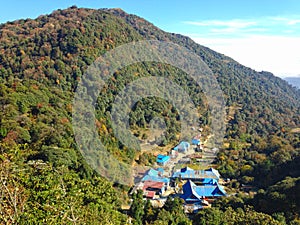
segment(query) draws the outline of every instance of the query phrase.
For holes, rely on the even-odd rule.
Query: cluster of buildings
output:
[[[211,202],[215,199],[226,195],[224,188],[220,183],[220,174],[216,169],[212,168],[204,170],[195,170],[188,167],[184,167],[174,172],[167,177],[163,168],[154,169],[152,168],[145,172],[139,183],[135,187],[133,191],[138,189],[142,190],[145,198],[155,201],[164,202],[168,196],[179,197],[184,200],[184,207],[186,212],[194,212],[205,207],[209,207]],[[183,141],[176,146],[166,155],[159,154],[156,159],[157,164],[162,167],[165,167],[168,162],[178,156],[178,153],[187,153],[191,147],[189,142]],[[195,147],[195,151],[202,150],[200,139],[201,134],[200,134],[192,139],[191,144]],[[198,159],[199,155],[195,153],[188,156],[192,158]]]
[[[162,168],[148,170],[137,187],[137,189],[143,190],[144,196],[146,198],[152,200],[166,199],[167,195],[177,196],[183,199],[185,208],[187,212],[194,212],[200,209],[205,207],[209,207],[211,202],[216,198],[226,196],[226,192],[224,189],[224,187],[219,184],[220,175],[218,171],[212,168],[205,170],[194,170],[188,167],[185,167],[173,173],[171,177],[165,177],[164,172]],[[174,190],[179,190],[177,192]]]
[[[163,196],[165,192],[170,186],[170,178],[164,176],[164,169],[162,168],[155,169],[151,168],[144,175],[141,180],[137,185],[135,189],[139,189],[143,190],[144,196],[148,199],[157,199]]]
[[[219,184],[220,176],[219,172],[216,169],[210,168],[206,170],[194,170],[188,167],[185,167],[173,173],[171,180],[177,182],[183,183],[182,192],[180,196],[185,202],[185,207],[186,211],[193,212],[205,207],[209,207],[211,202],[216,198],[226,196],[226,192],[223,186]]]

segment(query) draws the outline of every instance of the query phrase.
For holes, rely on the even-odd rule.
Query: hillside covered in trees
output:
[[[72,103],[76,87],[87,69],[99,56],[112,49],[130,42],[150,39],[176,43],[199,55],[212,71],[222,89],[226,103],[227,124],[223,147],[219,152],[216,163],[223,176],[232,179],[231,187],[238,190],[242,184],[255,186],[258,190],[256,195],[251,196],[241,193],[217,203],[213,211],[203,211],[189,219],[183,212],[178,200],[170,201],[159,211],[135,196],[136,201],[140,201],[142,219],[137,224],[240,224],[299,224],[300,202],[299,190],[300,114],[300,91],[278,78],[267,72],[258,72],[244,66],[228,57],[197,44],[187,37],[177,34],[167,33],[139,17],[127,14],[119,9],[105,9],[97,10],[72,7],[65,10],[58,10],[49,15],[44,15],[34,19],[19,20],[0,25],[0,207],[0,222],[7,224],[126,224],[129,216],[120,211],[121,203],[129,200],[125,197],[130,187],[114,184],[97,174],[84,160],[75,141],[72,126]],[[207,100],[197,84],[185,73],[179,69],[170,65],[153,62],[143,62],[119,69],[105,85],[100,94],[96,106],[96,126],[100,139],[110,153],[120,160],[128,164],[139,163],[137,150],[123,145],[113,134],[110,111],[116,95],[127,84],[142,77],[157,76],[166,77],[181,86],[189,95],[197,107],[200,116],[199,122],[208,134],[211,118]],[[130,115],[130,127],[135,136],[142,139],[146,136],[145,131],[153,118],[160,117],[166,122],[166,134],[160,145],[166,146],[177,141],[180,130],[180,121],[176,108],[169,102],[152,96],[139,101],[134,107]],[[174,215],[179,216],[175,221]]]

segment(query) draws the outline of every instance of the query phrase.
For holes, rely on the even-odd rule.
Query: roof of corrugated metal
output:
[[[170,156],[165,155],[161,155],[161,154],[157,156],[157,160],[156,160],[158,163],[162,163],[166,162],[170,160]]]
[[[188,180],[183,186],[183,190],[184,194],[180,197],[186,200],[191,200],[194,198],[201,199],[201,197],[218,197],[225,196],[226,194],[225,190],[219,185],[218,184],[218,183],[214,185],[204,185],[198,186],[190,180]]]
[[[218,174],[213,173],[215,172],[203,170],[197,170],[188,169],[179,171],[173,173],[172,177],[174,178],[191,179],[199,179],[210,178],[217,179],[218,181],[219,177]]]
[[[170,180],[171,179],[162,177],[154,176],[147,175],[143,177],[142,180],[143,181],[153,181],[158,182],[169,183]]]
[[[151,181],[149,180],[150,181],[145,181],[144,184],[143,188],[144,190],[148,188],[153,188],[162,189],[164,187],[164,183],[162,182]]]

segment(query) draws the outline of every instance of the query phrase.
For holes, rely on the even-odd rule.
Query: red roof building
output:
[[[147,180],[149,181],[145,181],[142,190],[143,188],[144,194],[147,198],[148,195],[150,198],[153,198],[156,193],[157,195],[162,194],[163,194],[165,190],[165,186],[164,182],[159,182],[153,181]],[[152,197],[151,197],[152,195],[154,196]],[[152,194],[154,193],[154,195]]]

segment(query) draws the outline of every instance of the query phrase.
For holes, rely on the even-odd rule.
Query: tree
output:
[[[149,199],[148,201],[147,199],[144,209],[143,224],[150,223],[150,222],[155,220],[155,216],[156,212],[155,208],[153,207]]]
[[[28,196],[28,192],[25,188],[21,183],[21,180],[25,174],[23,170],[17,170],[16,172],[17,164],[14,162],[9,161],[15,157],[15,160],[20,160],[19,156],[21,149],[20,151],[21,146],[15,146],[14,149],[9,150],[6,154],[0,154],[0,223],[11,224],[17,224],[19,220],[21,215],[25,210],[25,205],[27,201]],[[4,146],[0,146],[0,150]]]
[[[135,192],[132,197],[133,199],[133,201],[130,208],[129,212],[131,217],[135,219],[134,224],[138,225],[142,225],[144,213],[144,207],[143,192],[142,190],[138,190],[136,194]]]
[[[172,213],[182,213],[183,211],[183,206],[182,208],[183,202],[183,200],[177,197],[176,197],[173,199],[172,197],[168,197],[166,201],[166,203],[165,203],[163,208],[168,211]]]

